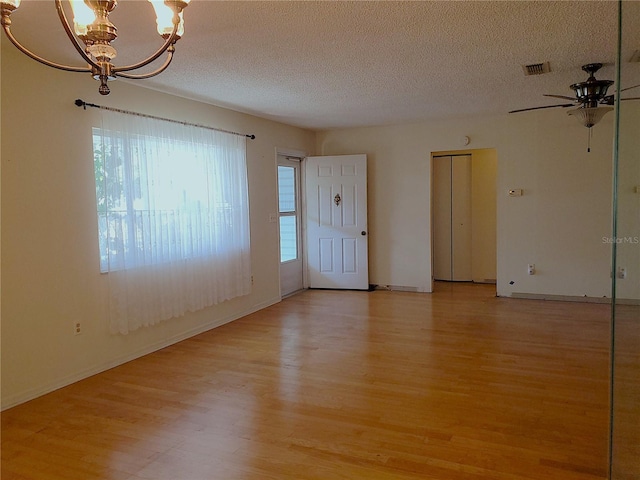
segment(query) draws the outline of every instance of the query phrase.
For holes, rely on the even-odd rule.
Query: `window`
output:
[[[244,137],[205,129],[112,112],[104,112],[102,128],[93,128],[93,137],[100,262],[100,272],[108,272],[111,298],[112,330],[125,333],[134,328],[200,309],[249,292],[250,274],[248,199]]]
[[[297,220],[296,169],[293,167],[278,165],[278,172],[279,215],[280,227],[280,250],[281,262],[287,262],[298,258],[298,231]]]

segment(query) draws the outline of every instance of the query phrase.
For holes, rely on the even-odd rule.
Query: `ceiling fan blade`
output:
[[[614,105],[615,101],[615,99],[614,95],[607,95],[601,99],[599,103],[605,105]]]
[[[640,84],[639,84],[637,85],[636,85],[624,88],[618,91],[622,92],[632,89],[640,87]]]
[[[609,95],[605,97],[600,101],[601,104],[606,105],[613,106],[615,103],[615,98],[613,95]],[[629,98],[624,98],[620,99],[621,101],[630,100],[639,100],[640,98],[640,97],[627,97]]]
[[[572,102],[571,104],[563,104],[544,106],[528,108],[515,110],[508,112],[509,113],[515,113],[534,110],[552,108],[562,107],[563,108],[575,106]]]
[[[543,94],[543,96],[557,98],[575,101],[577,101],[578,100],[574,97],[567,96],[561,95],[547,94]]]

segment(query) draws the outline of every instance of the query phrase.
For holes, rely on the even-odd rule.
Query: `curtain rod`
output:
[[[82,107],[86,110],[87,107],[91,107],[126,114],[132,115],[175,123],[187,126],[197,127],[240,136],[244,136],[250,139],[254,139],[257,137],[252,134],[245,134],[212,127],[193,123],[175,120],[156,116],[109,107],[86,102],[81,99],[76,99],[74,103],[77,107]]]

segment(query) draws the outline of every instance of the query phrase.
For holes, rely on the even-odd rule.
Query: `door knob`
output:
[[[367,232],[366,234],[366,231],[361,231],[361,235],[364,236],[366,236]]]

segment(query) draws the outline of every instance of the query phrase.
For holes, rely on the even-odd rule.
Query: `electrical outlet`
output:
[[[622,267],[619,267],[618,269],[618,273],[617,278],[620,279],[626,279],[627,275],[627,273],[626,268]]]
[[[81,323],[79,322],[75,322],[74,325],[74,335],[80,335],[82,332],[81,327]]]
[[[527,269],[528,275],[534,275],[535,273],[535,264],[528,264]]]

